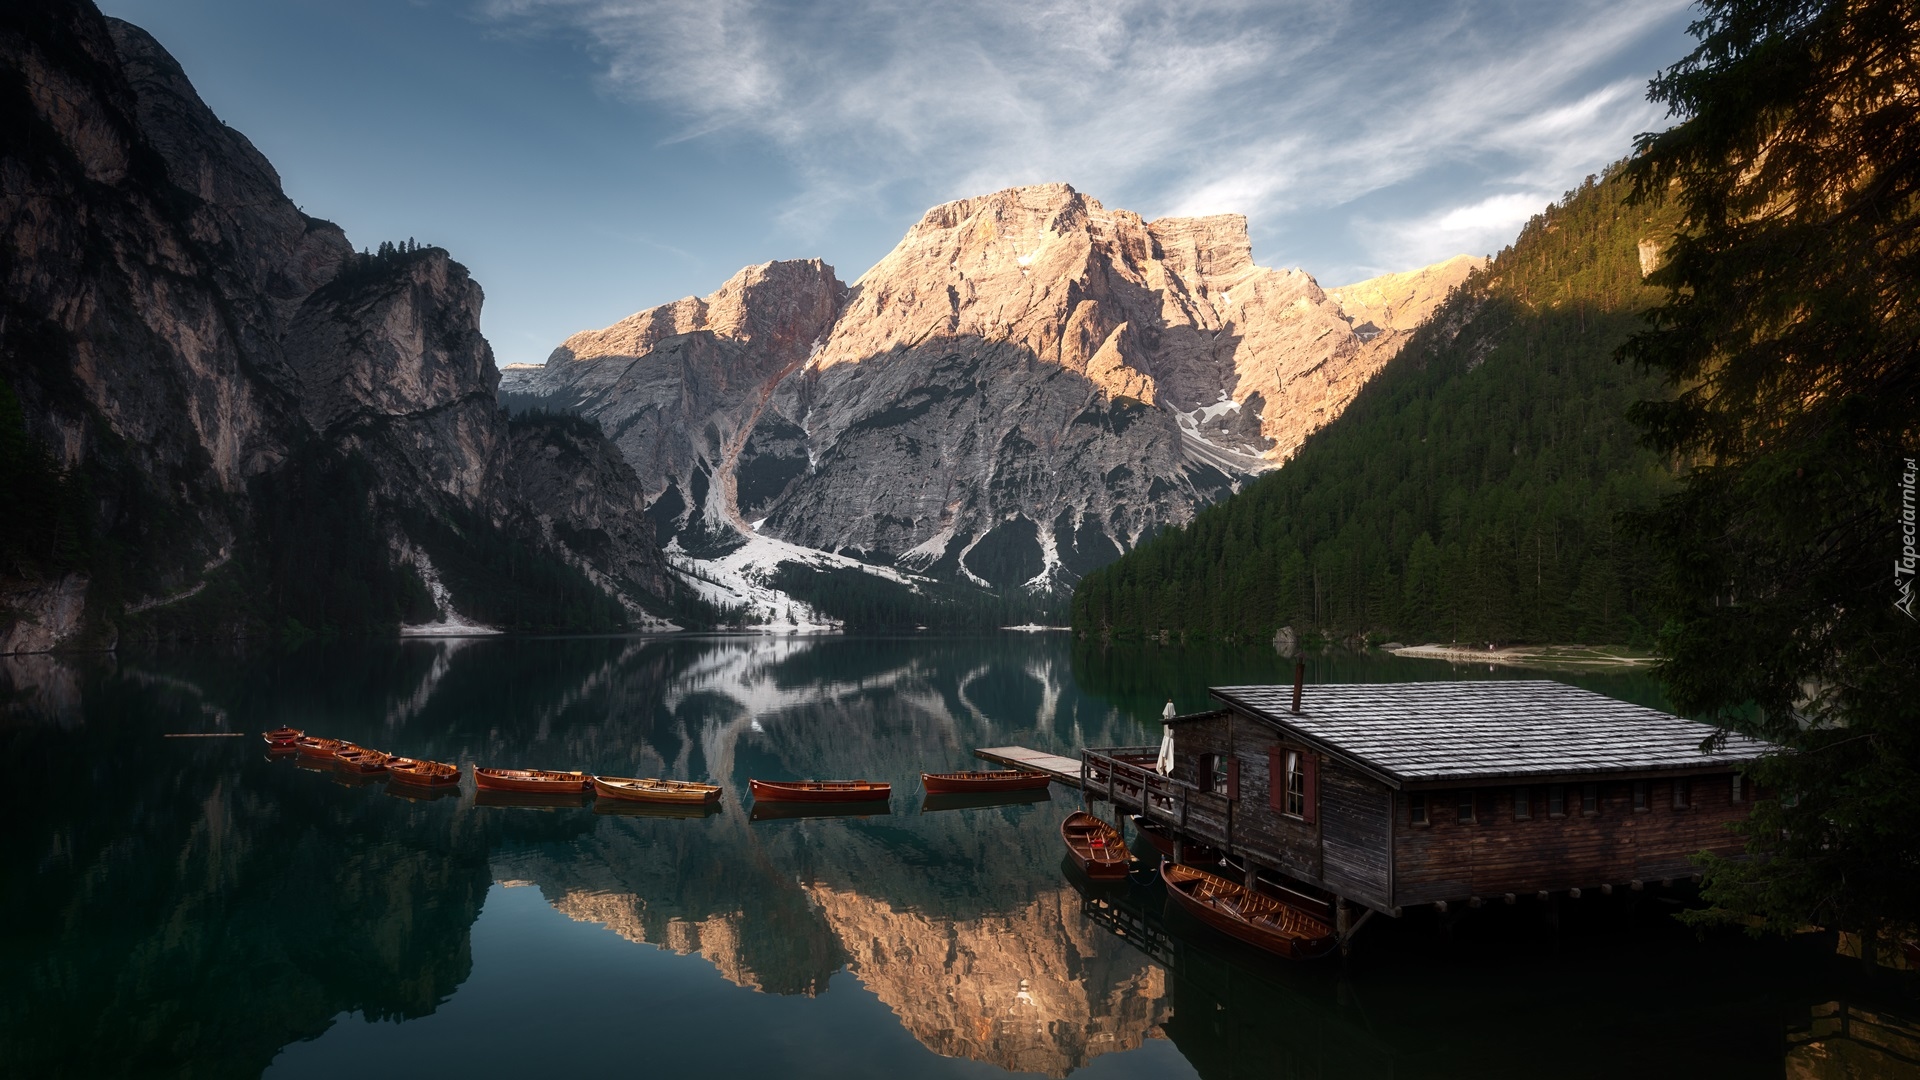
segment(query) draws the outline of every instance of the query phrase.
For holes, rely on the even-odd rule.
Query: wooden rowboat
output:
[[[585,792],[591,789],[591,777],[580,771],[565,772],[545,770],[481,768],[476,766],[474,771],[477,788],[483,790],[535,793],[566,793]]]
[[[1052,780],[1047,774],[1022,770],[1001,770],[945,773],[922,773],[923,787],[928,794],[975,794],[1008,791],[1045,790]]]
[[[685,781],[645,778],[629,778],[594,776],[591,781],[595,792],[602,798],[671,805],[698,805],[717,801],[723,791],[719,786]]]
[[[393,782],[422,787],[450,787],[459,785],[462,775],[461,769],[455,765],[427,760],[398,757],[388,762],[387,767]]]
[[[348,745],[343,740],[317,737],[302,737],[297,742],[299,755],[306,757],[331,760],[342,746]]]
[[[1331,953],[1337,942],[1333,927],[1322,919],[1277,899],[1256,893],[1233,881],[1205,871],[1163,860],[1159,869],[1170,899],[1202,923],[1241,941],[1288,959],[1311,959]]]
[[[1124,877],[1129,873],[1133,859],[1117,829],[1100,818],[1083,811],[1075,811],[1062,822],[1061,833],[1069,853],[1087,876],[1096,879],[1108,879]]]
[[[341,746],[335,753],[335,762],[342,770],[367,774],[375,774],[387,771],[389,763],[393,760],[392,756],[383,752],[349,743]]]
[[[807,780],[801,781],[779,782],[750,779],[750,787],[755,800],[774,801],[826,802],[871,802],[890,798],[890,784],[863,780],[840,781]]]
[[[288,727],[283,727],[262,733],[262,738],[270,748],[277,750],[294,749],[305,734],[302,730]]]

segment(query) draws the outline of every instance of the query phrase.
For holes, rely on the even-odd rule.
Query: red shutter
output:
[[[1311,751],[1304,751],[1302,755],[1304,775],[1304,791],[1303,820],[1308,824],[1313,824],[1317,816],[1317,754]]]
[[[1226,764],[1227,774],[1227,796],[1230,801],[1237,801],[1239,797],[1239,781],[1240,763],[1236,756],[1228,760]]]
[[[1268,750],[1269,772],[1269,808],[1276,813],[1283,812],[1286,777],[1284,769],[1284,751],[1276,746]]]

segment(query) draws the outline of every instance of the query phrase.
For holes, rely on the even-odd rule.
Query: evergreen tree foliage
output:
[[[1914,935],[1920,918],[1920,644],[1911,598],[1914,459],[1920,450],[1920,70],[1920,13],[1912,1],[1703,0],[1695,51],[1656,80],[1652,91],[1682,122],[1642,140],[1630,174],[1638,194],[1679,204],[1685,223],[1657,280],[1668,296],[1624,353],[1665,378],[1678,394],[1635,409],[1653,444],[1683,464],[1684,480],[1645,521],[1660,559],[1661,675],[1678,707],[1783,746],[1755,771],[1772,798],[1757,803],[1750,830],[1756,861],[1711,863],[1707,894],[1726,916],[1760,915],[1784,930],[1810,921],[1867,935]]]
[[[1281,626],[1324,636],[1479,642],[1534,641],[1630,643],[1650,640],[1644,548],[1619,522],[1621,512],[1650,504],[1667,482],[1659,459],[1638,445],[1624,414],[1631,403],[1654,393],[1658,381],[1614,361],[1613,353],[1660,294],[1642,281],[1640,242],[1671,231],[1664,212],[1650,202],[1629,206],[1625,181],[1589,179],[1527,224],[1516,242],[1468,280],[1332,424],[1308,439],[1291,463],[1083,579],[1073,597],[1072,624],[1083,633],[1265,641]]]

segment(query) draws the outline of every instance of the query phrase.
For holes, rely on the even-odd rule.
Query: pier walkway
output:
[[[1003,746],[976,749],[974,753],[979,758],[1027,771],[1046,773],[1055,782],[1077,788],[1081,787],[1081,762],[1079,758],[1048,753],[1021,746]]]

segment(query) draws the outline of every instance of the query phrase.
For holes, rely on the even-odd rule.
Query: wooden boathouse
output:
[[[1090,800],[1106,800],[1186,843],[1217,848],[1246,873],[1329,899],[1344,940],[1373,912],[1399,917],[1409,907],[1580,895],[1692,876],[1695,853],[1739,854],[1746,842],[1728,827],[1746,816],[1754,792],[1739,770],[1771,747],[1737,735],[1703,750],[1715,728],[1550,680],[1216,687],[1210,691],[1222,709],[1167,720],[1175,753],[1171,776],[1155,771],[1156,747],[1089,749],[1082,754],[1082,787]],[[1367,910],[1353,920],[1350,904]]]

